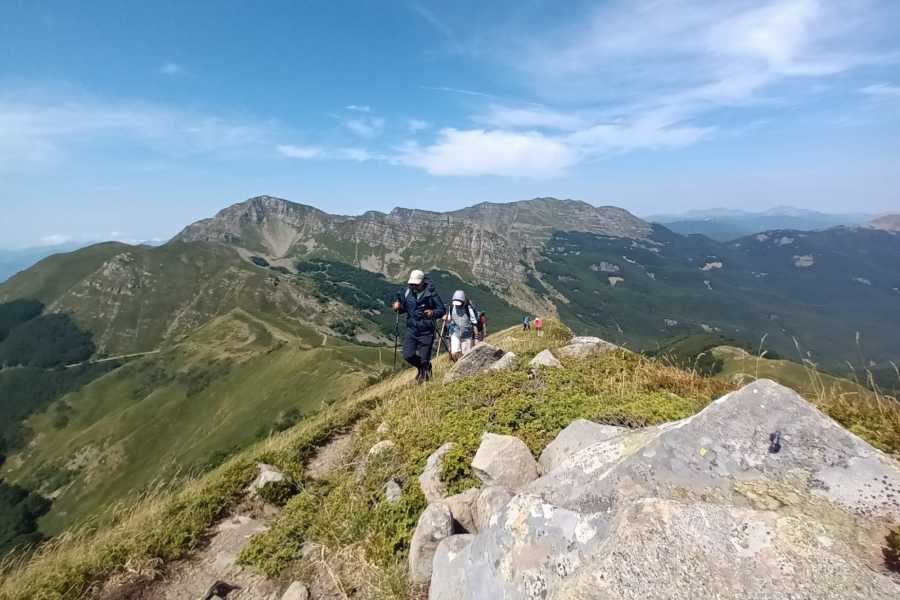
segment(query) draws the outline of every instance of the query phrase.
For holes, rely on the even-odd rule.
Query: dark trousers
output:
[[[431,355],[434,338],[434,334],[416,335],[408,331],[405,336],[403,344],[403,358],[411,365],[418,368],[427,367],[430,365]]]

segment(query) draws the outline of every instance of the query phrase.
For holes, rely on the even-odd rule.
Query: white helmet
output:
[[[425,275],[421,270],[416,269],[411,271],[409,279],[407,284],[418,285],[423,282]]]

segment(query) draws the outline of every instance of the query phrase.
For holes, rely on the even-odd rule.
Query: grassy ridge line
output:
[[[410,375],[404,374],[391,380],[377,384],[306,420],[292,429],[276,435],[246,450],[199,479],[186,482],[179,492],[159,491],[152,493],[133,505],[118,511],[115,516],[115,524],[98,530],[90,527],[62,535],[24,562],[6,565],[8,570],[0,586],[0,600],[52,600],[84,597],[109,578],[126,569],[142,572],[153,569],[160,563],[181,557],[200,544],[209,527],[237,501],[255,474],[255,466],[259,461],[275,464],[296,478],[301,476],[298,460],[307,458],[332,435],[351,424],[372,407],[382,390],[409,383]]]

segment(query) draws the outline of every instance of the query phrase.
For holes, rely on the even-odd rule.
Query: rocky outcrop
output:
[[[585,448],[610,439],[629,431],[625,428],[593,423],[584,419],[576,419],[560,432],[554,440],[544,450],[541,454],[538,463],[542,473],[546,473],[561,465],[566,460]]]
[[[416,528],[410,542],[409,557],[409,580],[414,585],[423,585],[428,583],[432,576],[433,561],[435,553],[440,542],[451,535],[453,530],[453,521],[451,513],[447,505],[442,502],[437,502],[429,505],[419,518]]]
[[[548,348],[539,353],[528,363],[531,368],[545,367],[550,368],[562,367],[561,363]]]
[[[476,477],[486,486],[499,486],[516,491],[537,478],[537,465],[527,446],[520,440],[513,436],[485,433],[482,438],[481,443],[471,463],[472,469]]]
[[[442,457],[456,445],[451,442],[444,444],[428,457],[425,467],[419,478],[419,484],[427,502],[430,503],[443,499],[447,496],[447,491],[446,484],[441,480]]]
[[[482,491],[477,488],[472,488],[459,494],[449,497],[443,501],[449,509],[454,521],[454,529],[463,531],[467,533],[475,533],[477,530],[475,513],[476,503]]]
[[[444,382],[447,383],[485,371],[493,365],[504,356],[504,351],[497,347],[487,343],[481,343],[474,347],[471,351],[464,355],[449,369],[444,378]]]
[[[492,518],[513,498],[513,493],[506,489],[500,486],[489,486],[480,490],[474,506],[475,531],[480,531],[487,528],[491,524]]]
[[[616,345],[596,337],[588,336],[576,336],[571,340],[569,344],[558,349],[559,356],[566,358],[579,359],[583,359],[594,354],[598,354],[620,348]]]
[[[900,465],[835,423],[791,390],[762,379],[720,399],[690,419],[602,439],[611,432],[596,429],[599,441],[556,463],[547,474],[521,489],[475,537],[445,540],[437,556],[430,597],[476,600],[501,598],[614,598],[637,599],[739,598],[863,600],[897,598],[900,586],[885,570],[879,553],[889,526],[900,521]],[[574,437],[571,430],[553,443],[562,448]],[[574,429],[589,433],[593,428],[583,424]]]

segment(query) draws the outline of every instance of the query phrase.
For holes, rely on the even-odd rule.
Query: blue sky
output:
[[[640,215],[721,206],[760,210],[783,204],[834,211],[900,211],[900,3],[890,0],[632,0],[617,2],[235,2],[60,2],[5,0],[0,13],[0,247],[28,246],[70,239],[166,239],[188,223],[255,194],[271,194],[345,214],[403,206],[447,210],[483,201],[506,201],[548,195],[622,206]]]

